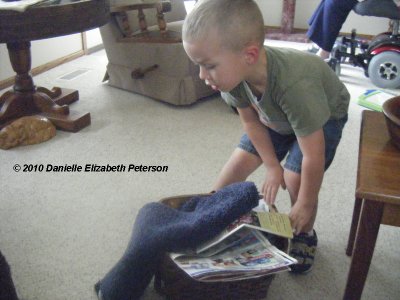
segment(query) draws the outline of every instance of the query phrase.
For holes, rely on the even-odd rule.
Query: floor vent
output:
[[[89,69],[79,69],[77,70],[76,70],[66,74],[59,78],[59,79],[64,80],[72,80],[90,71]]]

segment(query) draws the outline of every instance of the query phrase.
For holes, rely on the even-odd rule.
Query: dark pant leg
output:
[[[322,0],[320,4],[312,16],[309,21],[310,27],[307,33],[308,37],[321,48],[326,51],[330,52],[332,49],[339,32],[349,13],[358,2],[357,0]]]
[[[10,268],[5,258],[0,251],[0,300],[18,300],[14,284],[12,280]]]

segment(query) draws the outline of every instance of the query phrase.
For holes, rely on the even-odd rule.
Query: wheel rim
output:
[[[387,80],[391,80],[395,79],[398,75],[398,70],[397,65],[396,65],[391,62],[385,62],[379,65],[379,73],[380,77]]]

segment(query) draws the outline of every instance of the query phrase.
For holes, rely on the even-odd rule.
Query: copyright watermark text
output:
[[[131,173],[144,173],[148,172],[152,173],[155,172],[159,173],[164,172],[168,172],[168,166],[162,165],[154,165],[132,164],[118,164],[114,165],[110,164],[103,165],[97,164],[66,164],[62,165],[46,164],[15,164],[12,169],[16,172],[33,172],[64,173],[122,173],[126,172]]]

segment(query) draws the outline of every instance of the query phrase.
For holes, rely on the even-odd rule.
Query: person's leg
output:
[[[299,173],[286,169],[284,171],[284,178],[287,190],[288,190],[290,197],[291,201],[291,205],[293,206],[297,200],[300,187],[301,180],[301,176]],[[312,232],[317,212],[317,206],[316,206],[314,211],[313,216],[305,230],[306,233],[311,232]]]
[[[259,154],[247,135],[245,133],[240,140],[238,148],[234,150],[231,156],[219,175],[213,189],[215,191],[229,184],[237,182],[243,181],[261,165],[262,161]],[[265,133],[268,134],[274,146],[275,153],[279,161],[283,160],[292,144],[296,139],[295,134],[287,135],[282,135],[266,127],[265,128]]]
[[[321,48],[320,48],[316,54],[317,55],[323,59],[328,59],[330,56],[330,51],[327,51]]]
[[[317,207],[316,205],[312,217],[304,231],[295,235],[291,241],[289,254],[299,262],[291,267],[291,272],[298,274],[309,272],[312,268],[314,260],[316,248],[318,243],[317,236],[313,228],[317,211]],[[287,189],[290,196],[292,206],[296,203],[301,183],[301,172],[302,154],[297,140],[293,145],[289,152],[289,155],[285,164],[284,177]]]
[[[213,189],[214,191],[218,190],[223,187],[233,183],[238,182],[245,181],[247,177],[257,169],[261,165],[262,161],[260,157],[256,155],[241,149],[242,148],[236,148],[227,162],[222,169],[214,185]]]
[[[301,181],[301,166],[303,157],[298,143],[296,139],[289,150],[289,154],[284,167],[284,178],[291,200],[292,207],[296,202],[300,187]],[[346,114],[346,116],[339,120],[329,120],[323,127],[324,136],[325,144],[325,171],[329,168],[335,156],[337,147],[341,139],[342,133],[344,126],[348,118]],[[310,230],[313,228],[311,226]]]
[[[319,38],[322,34],[322,30],[321,19],[324,13],[325,0],[322,0],[310,18],[308,22],[309,26],[310,26],[308,32],[307,31],[307,36],[313,43],[312,47],[311,47],[309,52],[312,52],[324,59],[328,58],[330,54],[331,53],[320,48],[321,43]]]
[[[248,176],[256,170],[262,163],[262,161],[254,146],[247,135],[248,134],[244,134],[241,139],[237,149],[235,149],[233,153],[221,171],[214,185],[213,190],[217,190],[229,184],[246,180]],[[281,161],[286,155],[290,146],[295,139],[295,135],[281,135],[266,127],[265,128],[274,146],[275,152],[279,161]]]
[[[341,28],[351,10],[359,2],[356,0],[323,0],[309,21],[310,26],[307,34],[308,38],[322,48],[321,54],[330,53]]]
[[[294,257],[298,260],[298,263],[291,268],[293,273],[305,273],[311,270],[314,261],[315,253],[318,241],[316,233],[313,228],[317,213],[318,202],[314,209],[313,216],[304,232],[294,236],[291,243],[290,255]],[[291,199],[292,205],[296,204],[301,183],[301,170],[302,154],[297,141],[293,143],[292,147],[289,151],[289,155],[285,164],[285,171],[284,175],[286,185]],[[327,170],[331,164],[335,155],[337,147],[341,139],[342,131],[347,120],[347,115],[345,117],[339,120],[329,120],[323,127],[325,143],[325,170]]]
[[[290,148],[288,159],[285,164],[284,174],[284,178],[287,190],[288,190],[292,207],[296,203],[301,183],[301,172],[302,154],[299,146],[297,141],[293,143],[291,150]],[[306,233],[310,233],[312,232],[317,211],[317,207],[315,207],[312,218],[306,227],[304,231]]]

